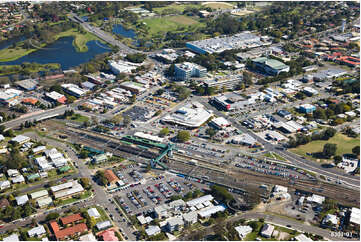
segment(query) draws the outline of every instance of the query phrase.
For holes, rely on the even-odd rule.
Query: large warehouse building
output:
[[[187,104],[176,111],[174,113],[166,115],[162,120],[164,122],[172,123],[190,128],[196,128],[200,126],[204,123],[211,117],[214,116],[212,112],[205,109],[203,105],[197,102],[193,102]]]
[[[197,53],[201,54],[205,54],[220,53],[226,50],[236,49],[240,49],[253,48],[261,46],[266,43],[262,42],[260,37],[248,31],[246,31],[232,36],[224,37],[220,37],[212,38],[204,40],[194,41],[186,43],[186,47]]]

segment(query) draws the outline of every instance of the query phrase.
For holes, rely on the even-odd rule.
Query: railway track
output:
[[[172,163],[182,164],[177,168],[186,173],[193,170],[195,168],[204,172],[210,172],[216,176],[224,176],[224,181],[232,177],[231,181],[237,183],[244,189],[250,188],[244,185],[254,182],[261,184],[268,183],[281,185],[318,194],[336,199],[347,205],[359,205],[360,198],[358,192],[353,190],[320,181],[316,181],[301,179],[292,180],[241,169],[234,170],[234,167],[222,167],[222,165],[213,163],[202,158],[193,157],[175,152],[172,157],[167,158],[170,162],[169,166],[172,167]],[[128,158],[131,153],[135,159],[142,157],[149,159],[155,158],[158,154],[147,150],[146,151],[136,147],[125,145],[118,139],[107,135],[95,133],[87,130],[77,129],[68,126],[63,132],[81,142],[100,149],[110,151],[117,155],[128,156]],[[191,159],[197,161],[197,164],[189,164]],[[147,162],[144,158],[142,162]],[[156,151],[160,149],[152,149]]]
[[[193,166],[197,167],[199,174],[202,171],[199,170],[205,169],[209,170],[214,173],[214,176],[224,175],[235,178],[238,182],[241,177],[241,183],[246,184],[251,182],[255,182],[261,184],[268,183],[266,184],[283,185],[295,189],[301,190],[317,194],[335,199],[339,201],[345,205],[349,205],[358,206],[359,202],[359,194],[353,190],[320,181],[301,179],[294,180],[281,178],[277,177],[239,169],[230,171],[225,168],[223,168],[216,166],[205,165],[200,163],[197,165],[192,165],[188,163],[183,159],[173,158],[169,161],[181,163],[184,168]],[[250,188],[242,186],[243,189],[248,189]]]

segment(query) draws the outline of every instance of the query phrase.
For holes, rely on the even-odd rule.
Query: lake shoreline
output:
[[[73,37],[73,43],[72,43],[74,47],[77,52],[87,52],[88,50],[87,43],[92,40],[97,40],[102,42],[104,42],[97,37],[89,33],[81,34],[77,31],[75,29],[71,29],[60,33],[55,36],[54,40],[50,43],[46,43],[42,44],[39,47],[41,48],[35,48],[27,50],[21,48],[16,56],[7,58],[0,58],[0,63],[3,62],[7,62],[14,61],[25,56],[30,54],[36,51],[40,50],[45,47],[52,44],[58,40],[65,37]],[[7,48],[0,50],[0,56],[4,56],[9,55],[9,52],[13,50],[15,51],[17,50],[12,48],[8,47]],[[22,42],[24,41],[19,41]]]

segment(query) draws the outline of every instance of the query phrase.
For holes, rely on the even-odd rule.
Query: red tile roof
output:
[[[35,105],[38,101],[38,99],[34,98],[24,98],[22,101],[23,103]]]
[[[60,229],[58,223],[55,221],[53,221],[49,223],[50,226],[54,233],[58,232]]]
[[[115,234],[114,230],[111,229],[109,230],[104,231],[98,234],[100,235],[98,236],[102,237],[103,241],[118,241],[118,239],[115,235]]]
[[[60,219],[63,225],[65,225],[73,222],[78,221],[84,218],[80,215],[80,213],[76,214],[70,215],[69,216],[61,218]]]
[[[118,181],[119,179],[114,173],[112,170],[105,170],[104,174],[108,181],[108,182],[112,183],[110,182]]]
[[[58,240],[62,240],[67,237],[75,235],[77,233],[81,233],[87,231],[88,228],[87,227],[85,223],[80,223],[82,224],[73,225],[75,226],[70,227],[60,230],[57,232],[55,232],[55,236],[57,239]]]
[[[66,104],[65,103],[67,100],[68,99],[64,96],[60,97],[62,98],[57,99],[58,102],[62,104]]]

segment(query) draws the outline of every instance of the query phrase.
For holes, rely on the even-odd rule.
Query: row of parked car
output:
[[[126,213],[131,214],[132,212],[132,211],[129,207],[125,202],[123,198],[118,197],[117,199],[120,205]]]
[[[164,197],[168,199],[173,195],[172,191],[170,191],[170,190],[165,184],[161,183],[157,184],[155,184],[155,185],[159,191],[164,195],[162,196],[166,196]]]
[[[173,188],[175,192],[179,193],[185,190],[184,189],[177,181],[176,181],[172,179],[168,181],[168,184]]]
[[[148,198],[156,204],[159,204],[162,200],[159,195],[155,194],[155,193],[151,186],[147,186],[149,187],[143,189],[144,193],[148,196]]]

